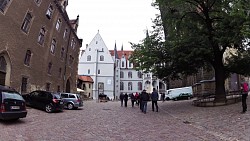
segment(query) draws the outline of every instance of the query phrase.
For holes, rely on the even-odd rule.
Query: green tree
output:
[[[250,70],[249,64],[245,63],[238,63],[243,60],[249,62],[247,59],[249,55],[248,51],[250,34],[250,21],[249,17],[250,13],[250,0],[156,0],[155,4],[159,7],[161,20],[157,19],[154,22],[154,30],[151,36],[146,37],[141,44],[132,44],[135,53],[132,58],[134,62],[141,64],[141,69],[152,71],[162,78],[177,78],[182,75],[189,75],[197,73],[200,68],[207,68],[208,69],[212,67],[215,73],[215,84],[216,88],[215,93],[215,102],[225,102],[226,98],[224,83],[229,73],[231,72],[243,74],[248,74]],[[229,50],[234,48],[234,52],[224,61],[223,56],[226,50]],[[162,40],[161,31],[164,31],[164,40]]]

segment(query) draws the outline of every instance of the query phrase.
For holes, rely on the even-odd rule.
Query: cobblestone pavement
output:
[[[78,141],[250,141],[250,124],[249,119],[250,112],[241,115],[241,103],[233,104],[228,106],[212,107],[195,107],[191,105],[192,101],[190,100],[185,100],[183,101],[171,101],[159,102],[159,112],[153,112],[151,109],[151,102],[148,103],[148,110],[147,114],[142,113],[137,106],[132,109],[130,101],[127,108],[121,107],[118,101],[114,102],[98,103],[95,101],[85,101],[83,108],[78,110],[65,110],[59,113],[53,113],[49,114],[42,111],[31,108],[28,108],[28,114],[26,118],[13,122],[0,121],[0,141],[73,141],[71,140]],[[248,104],[250,101],[248,98]]]

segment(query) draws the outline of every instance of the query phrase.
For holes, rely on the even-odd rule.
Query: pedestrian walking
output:
[[[145,115],[147,111],[147,103],[149,99],[149,96],[147,92],[146,94],[146,90],[143,90],[141,94],[141,100],[142,102],[141,103],[142,107],[142,111]]]
[[[132,92],[130,98],[131,96],[131,101],[132,107],[134,107],[135,97],[133,93]]]
[[[125,107],[127,107],[128,97],[127,93],[125,93],[124,97]]]
[[[248,95],[249,87],[248,88],[248,83],[244,82],[245,83],[242,83],[241,87],[242,101],[242,110],[243,108],[242,113],[245,113],[247,110],[247,106],[246,99]]]
[[[135,97],[136,103],[139,107],[139,94],[136,92]]]
[[[156,106],[156,112],[158,112],[158,106],[157,102],[159,97],[158,93],[154,87],[153,90],[153,91],[151,95],[152,105],[152,111],[154,111],[154,106]]]
[[[166,101],[165,100],[165,93],[166,92],[162,93],[162,102]]]
[[[120,95],[121,107],[123,107],[124,95],[123,93],[120,93]]]

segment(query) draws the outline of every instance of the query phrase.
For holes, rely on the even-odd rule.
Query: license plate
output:
[[[18,106],[11,106],[11,109],[20,109],[20,107]]]
[[[63,104],[63,102],[60,102],[60,104]]]

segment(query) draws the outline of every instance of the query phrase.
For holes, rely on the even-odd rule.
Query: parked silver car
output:
[[[71,110],[72,109],[76,109],[80,107],[83,107],[83,101],[80,95],[79,94],[69,93],[60,93],[62,100],[63,98],[64,107]]]

